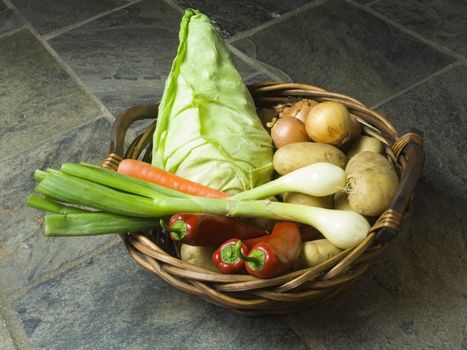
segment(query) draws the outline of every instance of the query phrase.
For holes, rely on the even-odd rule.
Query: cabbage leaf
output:
[[[253,100],[239,73],[233,64],[228,50],[223,41],[206,16],[197,10],[187,9],[181,21],[178,50],[165,86],[158,113],[157,124],[153,139],[152,164],[185,178],[232,194],[247,190],[269,181],[273,171],[272,162],[273,149],[271,139],[258,118]]]

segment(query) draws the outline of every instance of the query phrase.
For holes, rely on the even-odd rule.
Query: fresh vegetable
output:
[[[180,256],[181,260],[204,269],[214,272],[219,272],[219,271],[212,261],[212,255],[215,249],[214,247],[196,246],[186,244],[182,244],[180,248]]]
[[[186,244],[205,246],[217,246],[226,240],[231,238],[246,239],[266,234],[263,228],[248,224],[236,219],[220,215],[188,213],[180,213],[172,216],[169,220],[168,226],[161,219],[161,224],[170,236],[172,240],[179,241]]]
[[[129,217],[106,213],[89,211],[84,209],[64,205],[39,196],[35,194],[32,194],[28,197],[27,204],[30,207],[42,210],[56,214],[57,215],[46,215],[44,221],[44,235],[48,237],[69,236],[86,236],[130,232],[151,229],[160,227],[155,220],[148,218],[141,218]]]
[[[185,193],[204,197],[217,198],[226,198],[230,196],[228,194],[206,186],[191,181],[141,161],[132,159],[125,159],[118,165],[118,172],[132,177],[148,181],[152,183],[167,187]]]
[[[277,222],[271,234],[262,241],[253,246],[247,256],[240,254],[243,260],[245,260],[245,266],[248,273],[260,278],[270,278],[278,275],[286,271],[292,267],[300,252],[301,242],[300,232],[297,224],[290,222]]]
[[[288,144],[299,142],[304,142],[308,140],[308,136],[305,130],[305,124],[298,119],[291,117],[284,117],[275,121],[271,129],[271,136],[273,141],[276,148],[279,148]]]
[[[322,239],[323,237],[318,230],[310,226],[301,224],[300,223],[299,228],[301,239],[302,242],[315,240],[318,239]],[[244,243],[248,249],[250,249],[256,244],[263,241],[268,237],[270,236],[270,234],[266,234],[266,235],[256,237],[248,239],[243,241],[243,245]]]
[[[232,62],[229,51],[207,17],[197,10],[187,9],[181,23],[179,38],[179,47],[167,80],[159,108],[157,123],[153,139],[153,165],[192,181],[232,194],[253,188],[270,180],[273,171],[272,164],[273,147],[271,138],[262,125],[256,113],[256,108],[253,100],[239,73]]]
[[[278,149],[275,153],[273,159],[274,168],[281,176],[300,168],[319,162],[328,162],[336,165],[344,169],[347,162],[347,158],[343,152],[337,148],[331,145],[311,142],[299,142],[297,143],[289,144]]]
[[[133,232],[149,229],[154,229],[159,227],[157,220],[146,218],[128,217],[114,214],[99,212],[86,212],[82,213],[54,214],[45,216],[44,223],[44,235],[49,237],[66,236],[85,236],[120,233]]]
[[[245,265],[244,260],[240,257],[239,250],[244,255],[248,255],[248,249],[246,245],[239,239],[234,238],[226,241],[220,245],[218,249],[216,249],[212,256],[212,260],[214,265],[223,273],[234,273],[243,272],[245,269]]]
[[[308,114],[312,107],[319,103],[312,100],[307,99],[303,99],[292,104],[283,104],[276,106],[276,110],[281,118],[286,117],[291,117],[295,118],[299,120],[303,123],[305,123]]]
[[[311,109],[306,117],[305,126],[308,135],[314,142],[324,143],[338,146],[346,142],[350,138],[352,126],[352,123],[349,111],[343,104],[333,101],[327,101],[318,104]]]
[[[358,153],[365,151],[370,151],[382,154],[384,150],[384,144],[375,137],[362,135],[351,143],[351,145],[347,153],[349,159]]]
[[[80,205],[116,214],[127,216],[157,218],[182,212],[218,214],[233,217],[243,217],[266,218],[276,220],[288,220],[313,226],[335,245],[341,248],[347,248],[355,246],[365,238],[370,226],[364,217],[354,212],[333,210],[301,205],[277,202],[266,200],[240,200],[231,198],[223,199],[218,199],[189,196],[184,198],[167,196],[147,189],[147,198],[141,195],[131,194],[146,188],[136,186],[133,178],[108,170],[76,165],[82,169],[80,177],[74,176],[60,172],[49,173],[36,187],[36,192],[58,201],[75,205]],[[100,176],[107,171],[108,176]]]
[[[349,204],[352,209],[360,214],[368,216],[377,216],[387,209],[399,185],[399,180],[396,172],[391,163],[383,155],[373,152],[366,151],[356,154],[350,161],[346,168],[348,176],[348,184],[347,188]]]
[[[330,209],[334,208],[333,207],[333,195],[317,197],[319,196],[313,196],[305,194],[298,192],[286,192],[283,197],[283,201],[287,203],[301,204]]]
[[[343,169],[333,164],[324,162],[320,162],[297,169],[287,174],[267,183],[253,189],[234,195],[233,198],[238,199],[261,199],[278,194],[293,191],[315,196],[327,196],[332,194],[345,187],[346,175]]]
[[[310,267],[315,266],[323,262],[328,260],[342,251],[342,250],[333,245],[332,243],[325,239],[320,239],[318,240],[308,241],[302,243],[301,248],[300,254],[294,265],[295,268],[299,268]]]
[[[30,207],[58,214],[84,213],[89,212],[83,209],[74,207],[67,206],[60,203],[55,202],[49,199],[39,196],[35,194],[31,194],[27,200],[27,205]]]

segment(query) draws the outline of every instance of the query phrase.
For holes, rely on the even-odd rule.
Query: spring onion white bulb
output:
[[[233,196],[232,198],[246,200],[267,198],[271,196],[287,192],[299,192],[309,195],[321,197],[333,194],[337,192],[345,187],[346,175],[343,169],[333,164],[325,162],[319,162],[298,169],[267,183],[252,189]]]
[[[270,202],[267,209],[285,220],[289,220],[307,224],[312,226],[322,233],[322,235],[338,248],[345,249],[354,247],[364,240],[368,233],[370,226],[366,218],[356,212],[321,208],[297,204],[274,202]],[[250,201],[245,201],[244,204]]]

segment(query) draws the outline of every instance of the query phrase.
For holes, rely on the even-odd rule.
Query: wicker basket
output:
[[[157,275],[171,285],[186,292],[194,294],[212,303],[248,315],[280,314],[300,311],[333,297],[356,280],[369,266],[371,261],[382,252],[385,245],[395,237],[399,230],[401,222],[407,213],[413,191],[421,173],[424,157],[421,132],[414,130],[400,137],[396,130],[383,115],[368,108],[355,99],[305,84],[283,83],[261,83],[249,87],[257,108],[266,107],[288,102],[297,98],[308,98],[319,102],[333,100],[343,103],[362,125],[363,133],[377,138],[385,144],[386,156],[394,165],[400,176],[400,186],[389,208],[375,221],[366,239],[353,249],[348,249],[320,265],[295,271],[271,279],[261,279],[248,275],[229,275],[208,271],[185,262],[178,258],[176,246],[159,232],[139,232],[123,234],[121,236],[132,258],[143,267]],[[155,121],[150,124],[143,133],[134,139],[125,150],[125,137],[128,129],[135,121],[143,119],[154,119],[157,112],[157,104],[132,107],[119,115],[112,126],[110,154],[103,162],[102,166],[115,169],[123,158],[141,159],[147,162],[151,161],[152,137],[155,127]]]

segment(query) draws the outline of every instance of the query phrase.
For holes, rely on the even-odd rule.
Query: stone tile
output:
[[[269,1],[265,0],[255,1],[244,0],[236,1],[227,1],[221,2],[214,0],[205,1],[203,0],[174,0],[181,6],[185,8],[193,8],[198,9],[210,17],[210,18],[218,27],[223,36],[228,38],[238,33],[257,26],[263,23],[271,20],[310,2],[310,0],[303,0],[283,1],[279,0]]]
[[[382,0],[372,5],[372,8],[417,33],[434,42],[449,48],[462,55],[467,56],[467,28],[466,24],[467,10],[467,2],[463,0],[451,0],[447,2],[442,0],[417,0],[413,1],[393,0]]]
[[[63,1],[43,0],[12,0],[12,2],[21,13],[33,26],[40,34],[46,34],[50,32],[75,23],[82,21],[130,2],[130,0],[102,0],[98,1],[88,0],[67,0]]]
[[[353,0],[357,3],[364,5],[368,4],[375,1],[379,1],[377,0]]]
[[[0,317],[0,349],[5,350],[15,350],[15,347],[12,339],[6,327],[5,321]]]
[[[18,28],[21,27],[22,23],[18,16],[5,5],[3,1],[0,1],[0,35],[2,35]]]
[[[149,104],[159,100],[162,95],[164,85],[178,46],[178,36],[181,14],[162,1],[144,1],[133,6],[123,9],[64,34],[51,40],[49,43],[114,114],[137,104]],[[246,76],[254,75],[254,69],[238,58],[234,57],[240,71]]]
[[[2,124],[0,131],[0,160],[13,154],[17,154],[42,142],[51,136],[62,133],[89,120],[97,118],[99,111],[95,105],[60,66],[56,62],[28,30],[22,30],[11,35],[0,38],[0,103],[0,113]]]
[[[80,238],[47,238],[42,236],[43,229],[41,224],[44,213],[37,210],[25,207],[26,198],[33,192],[35,185],[33,175],[35,169],[59,168],[62,162],[73,162],[88,161],[97,164],[107,155],[109,141],[110,125],[104,118],[97,121],[76,129],[59,139],[42,145],[19,156],[13,156],[0,162],[0,219],[2,223],[2,229],[0,233],[0,288],[6,293],[10,293],[18,288],[28,285],[31,281],[48,271],[52,271],[115,238],[111,236]]]
[[[467,205],[467,192],[461,189],[467,188],[467,160],[464,150],[467,146],[467,141],[465,137],[467,129],[467,122],[465,117],[467,112],[467,87],[466,83],[467,75],[467,64],[462,64],[454,67],[440,75],[433,78],[424,84],[381,106],[380,109],[402,133],[406,132],[415,127],[421,130],[425,133],[424,147],[427,153],[424,170],[426,179],[435,189],[442,189],[444,198],[455,198],[457,203],[450,203],[460,205],[462,200]]]
[[[463,151],[467,145],[465,138],[467,104],[465,98],[466,92],[467,66],[458,66],[386,104],[381,108],[402,132],[414,126],[425,131],[425,147],[427,155],[424,170],[424,178],[416,188],[412,213],[403,224],[399,235],[374,262],[362,279],[330,303],[292,317],[293,322],[308,339],[321,341],[327,349],[462,349],[466,344],[467,276],[465,272],[467,264],[467,220],[465,213],[467,198],[466,158]]]
[[[353,96],[370,105],[395,93],[453,61],[453,58],[439,52],[400,31],[381,20],[346,2],[335,0],[330,0],[304,11],[248,37],[231,43],[251,57],[283,71],[290,76],[293,81],[307,83]]]
[[[216,307],[194,296],[180,291],[167,284],[132,261],[122,244],[70,270],[54,279],[34,287],[24,296],[14,302],[13,306],[24,326],[26,333],[33,348],[62,349],[113,349],[198,349],[237,348],[254,349],[269,347],[275,349],[282,349],[288,345],[295,349],[304,349],[304,345],[281,319],[248,319]]]

